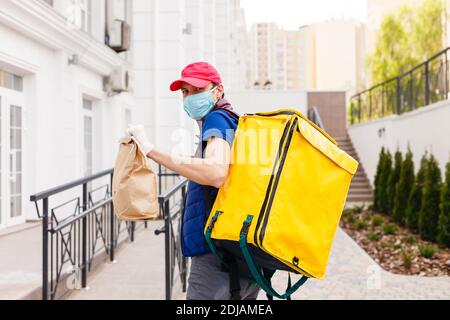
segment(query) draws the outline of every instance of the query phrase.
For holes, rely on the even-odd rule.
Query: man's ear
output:
[[[223,84],[221,84],[218,86],[218,90],[217,90],[219,94],[218,95],[218,96],[219,101],[222,97],[224,92],[224,88]]]

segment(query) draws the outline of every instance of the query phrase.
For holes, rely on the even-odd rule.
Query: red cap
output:
[[[181,79],[174,81],[170,86],[170,91],[176,91],[180,89],[183,82],[185,82],[193,86],[198,88],[202,88],[213,82],[221,85],[222,81],[218,72],[213,66],[206,62],[197,62],[187,65],[183,70],[181,74]]]

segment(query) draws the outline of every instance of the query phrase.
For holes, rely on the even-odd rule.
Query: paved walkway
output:
[[[394,275],[381,269],[352,239],[339,229],[336,235],[328,266],[326,280],[310,280],[297,292],[293,295],[293,299],[450,299],[450,277],[431,278],[426,277]],[[164,299],[164,256],[163,235],[155,236],[153,230],[162,222],[152,222],[147,230],[143,230],[138,233],[133,244],[124,244],[117,254],[117,264],[104,264],[101,270],[90,276],[89,281],[90,289],[75,292],[68,298],[73,299]],[[273,278],[275,288],[282,290],[286,287],[286,273],[281,273]],[[174,299],[183,299],[184,295],[177,289]],[[265,294],[261,292],[259,299],[266,299]]]
[[[11,300],[20,299],[40,298],[41,295],[39,289],[42,283],[42,231],[40,223],[26,223],[14,233],[4,235],[3,232],[0,236],[0,300],[11,299]]]

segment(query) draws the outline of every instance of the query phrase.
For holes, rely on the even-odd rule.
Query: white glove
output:
[[[146,156],[150,151],[154,150],[154,144],[150,143],[146,136],[145,132],[144,127],[143,125],[129,125],[128,129],[126,131],[126,135],[135,137],[136,140],[139,145],[143,151]]]

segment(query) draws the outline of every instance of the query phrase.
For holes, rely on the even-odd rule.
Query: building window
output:
[[[10,89],[21,92],[23,91],[23,78],[20,76],[0,69],[0,87],[4,87],[5,88]]]
[[[81,29],[86,32],[91,33],[92,29],[92,16],[91,18],[92,9],[91,0],[79,0],[80,11],[81,19]]]
[[[53,7],[53,0],[44,0],[42,1],[48,4],[48,5]]]
[[[92,32],[92,0],[70,0],[70,7],[68,11],[69,13],[67,19],[73,24],[77,27],[84,31],[88,33]]]
[[[83,98],[83,136],[84,134],[83,141],[83,156],[84,154],[83,161],[84,161],[83,165],[84,173],[83,171],[84,176],[92,175],[93,171],[93,113],[92,109],[93,101]]]
[[[19,106],[11,105],[10,109],[10,182],[11,197],[10,198],[10,214],[12,218],[20,216],[22,212],[22,206],[21,208],[22,198],[22,124],[22,108]]]

